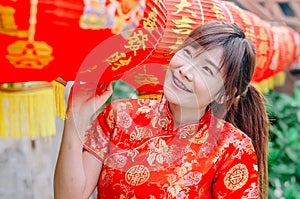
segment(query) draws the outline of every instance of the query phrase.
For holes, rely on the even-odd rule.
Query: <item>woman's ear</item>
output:
[[[216,95],[215,100],[218,104],[222,104],[226,102],[226,97],[225,92],[220,92]]]
[[[221,88],[215,95],[214,100],[216,103],[221,104],[225,103],[227,99],[226,94],[225,88]]]
[[[230,99],[230,96],[226,96],[226,92],[225,90],[221,90],[216,94],[215,98],[215,102],[219,104],[223,104],[227,102],[226,101]],[[237,90],[238,89],[234,88],[233,96],[235,96],[235,95],[237,91]]]

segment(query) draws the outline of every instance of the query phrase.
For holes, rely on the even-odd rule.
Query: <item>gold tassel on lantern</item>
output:
[[[263,93],[267,93],[271,90],[275,88],[275,86],[280,86],[284,85],[286,78],[286,73],[284,72],[280,72],[273,76],[263,80],[259,82],[254,82],[253,84],[257,89]]]
[[[66,81],[61,78],[58,78],[52,82],[54,89],[55,100],[56,108],[56,115],[60,117],[60,118],[64,120],[66,117],[66,112],[65,95],[65,87],[67,83]]]
[[[0,84],[0,136],[6,138],[12,138],[19,139],[23,137],[28,137],[35,140],[38,136],[47,137],[56,134],[55,121],[55,102],[53,88],[52,84],[47,82],[30,82],[26,83]]]

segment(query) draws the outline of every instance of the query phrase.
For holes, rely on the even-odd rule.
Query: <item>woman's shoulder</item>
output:
[[[245,147],[249,147],[249,148],[253,149],[253,146],[251,138],[244,132],[238,128],[236,127],[231,123],[227,121],[220,119],[216,119],[217,125],[218,130],[219,128],[219,140],[223,140],[223,143],[226,143],[226,145],[231,145],[235,147],[242,145]]]
[[[256,154],[254,146],[252,141],[250,137],[244,132],[237,128],[232,124],[228,122],[223,120],[219,120],[219,128],[221,124],[222,125],[221,130],[220,128],[218,137],[219,136],[217,140],[216,151],[218,153],[218,157],[220,157],[220,164],[227,164],[231,163],[238,164],[240,163],[245,164],[245,162],[250,163],[256,164]]]

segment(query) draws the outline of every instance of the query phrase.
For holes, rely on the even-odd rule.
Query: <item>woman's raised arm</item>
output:
[[[54,195],[56,199],[64,198],[80,199],[89,197],[95,188],[101,168],[101,162],[86,152],[83,151],[83,136],[89,125],[92,116],[106,101],[112,95],[112,87],[110,84],[107,90],[100,95],[95,95],[95,89],[89,85],[74,85],[71,90],[71,93],[69,99],[67,113],[67,118],[65,121],[61,145],[56,166],[54,177]]]

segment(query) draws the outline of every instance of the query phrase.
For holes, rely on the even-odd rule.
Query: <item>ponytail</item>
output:
[[[243,96],[238,96],[235,101],[229,109],[226,115],[226,120],[236,126],[250,137],[253,143],[256,152],[258,164],[259,176],[259,194],[261,199],[268,198],[268,168],[267,163],[268,141],[268,126],[269,124],[266,109],[264,105],[265,98],[263,96],[255,87],[249,84],[248,90],[245,92]]]

